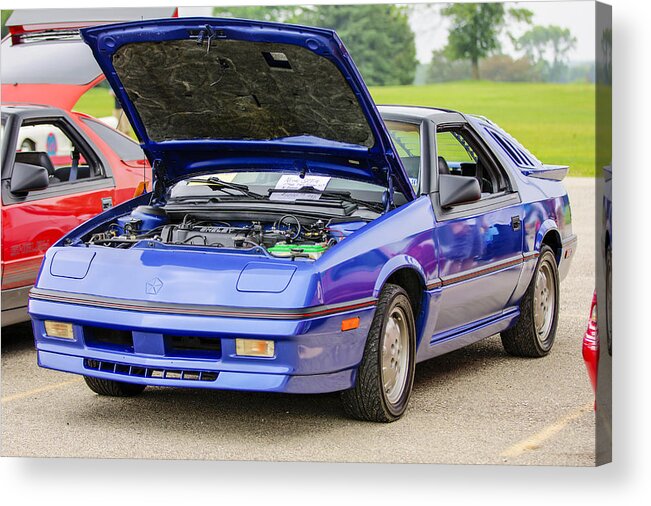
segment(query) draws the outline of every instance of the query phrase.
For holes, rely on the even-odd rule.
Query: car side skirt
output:
[[[519,308],[515,307],[510,307],[500,313],[481,320],[470,323],[462,327],[454,329],[434,335],[427,341],[422,342],[419,347],[416,359],[419,362],[451,352],[508,329],[516,320],[520,313]]]

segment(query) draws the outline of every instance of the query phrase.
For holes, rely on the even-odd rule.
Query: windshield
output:
[[[333,177],[309,176],[302,178],[295,173],[247,171],[245,172],[231,172],[190,178],[176,184],[171,190],[170,199],[187,199],[193,197],[208,197],[224,194],[223,189],[217,189],[215,185],[210,183],[211,179],[216,177],[221,181],[245,186],[247,191],[272,200],[294,201],[298,199],[305,200],[319,200],[318,194],[307,195],[308,191],[298,191],[310,187],[317,191],[334,192],[348,192],[352,198],[381,204],[386,187],[354,180]],[[421,149],[420,125],[408,122],[387,120],[385,123],[414,189],[418,191],[420,183]],[[397,206],[407,201],[402,193],[396,192],[394,199]],[[231,189],[230,193],[241,198],[245,193]]]
[[[224,193],[216,182],[222,182],[226,185],[231,186],[230,190],[239,186],[251,193],[272,200],[280,201],[309,200],[319,200],[319,192],[338,192],[349,193],[352,197],[373,202],[381,202],[385,187],[359,181],[323,176],[306,176],[302,178],[295,173],[269,172],[229,172],[190,178],[178,183],[171,188],[170,199],[180,199],[190,197],[223,197]],[[236,191],[229,191],[228,194],[240,197],[245,193]]]
[[[214,205],[229,204],[246,205],[250,203],[272,207],[280,205],[297,205],[319,207],[340,207],[347,215],[357,210],[381,214],[387,210],[386,199],[387,189],[383,186],[352,180],[326,176],[308,175],[302,177],[295,173],[269,172],[233,172],[196,176],[177,183],[171,188],[168,197],[168,203],[172,205],[196,204]],[[405,195],[396,191],[394,195],[394,206],[400,206],[407,202]]]

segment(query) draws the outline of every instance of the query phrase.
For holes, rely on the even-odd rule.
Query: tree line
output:
[[[236,17],[250,19],[281,22],[334,29],[344,42],[357,67],[368,85],[404,85],[413,83],[417,66],[415,38],[409,24],[408,7],[388,4],[362,5],[277,6],[218,7],[213,10],[216,17]]]
[[[594,80],[594,63],[569,67],[568,55],[576,45],[576,39],[568,29],[553,25],[543,26],[532,24],[533,12],[523,8],[508,8],[502,3],[460,3],[443,5],[437,4],[390,5],[384,4],[345,5],[216,7],[213,14],[218,17],[235,17],[331,28],[339,34],[368,85],[396,85],[460,80],[483,79],[502,81],[550,81],[557,82]],[[446,47],[433,51],[431,62],[425,66],[417,62],[415,37],[409,22],[410,15],[430,16],[436,13],[449,21],[450,26]],[[505,35],[522,56],[514,57],[503,53],[500,41]],[[11,11],[2,11],[2,35],[7,33],[5,22]],[[519,36],[512,35],[514,28],[528,28]]]
[[[396,85],[413,83],[418,70],[420,75],[416,80],[421,83],[473,79],[485,79],[503,81],[558,81],[593,80],[594,65],[568,66],[568,55],[576,45],[576,39],[568,29],[553,25],[541,26],[532,24],[533,12],[523,8],[508,8],[502,3],[464,3],[443,5],[342,5],[219,7],[214,10],[215,16],[265,20],[332,28],[340,35],[368,85]],[[431,15],[436,12],[449,21],[450,27],[446,47],[433,52],[431,63],[424,70],[416,58],[415,36],[409,24],[409,15]],[[515,57],[503,53],[500,40],[504,36],[511,40],[513,47],[523,56]],[[513,36],[513,28],[529,27],[522,35]]]
[[[542,81],[561,82],[594,80],[594,63],[568,66],[568,55],[576,46],[577,40],[568,29],[553,25],[544,26],[532,24],[533,13],[528,9],[508,8],[498,3],[478,4],[451,4],[441,9],[441,15],[449,19],[451,25],[446,46],[441,50],[434,50],[424,82],[435,82],[483,78],[496,81]],[[500,41],[501,35],[505,35],[522,57],[515,57],[502,53]],[[522,35],[514,36],[513,29],[529,27]]]

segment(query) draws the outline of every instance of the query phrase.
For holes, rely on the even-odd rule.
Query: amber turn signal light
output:
[[[264,357],[270,358],[274,356],[275,350],[274,341],[266,340],[240,339],[236,339],[236,355],[241,356]]]
[[[360,322],[360,318],[359,317],[355,317],[353,318],[349,318],[342,321],[341,328],[342,331],[346,331],[356,329],[359,327]]]
[[[73,328],[72,324],[64,322],[46,320],[44,323],[46,333],[49,337],[53,337],[74,340]]]

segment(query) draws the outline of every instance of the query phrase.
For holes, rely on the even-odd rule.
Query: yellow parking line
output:
[[[558,420],[537,433],[519,442],[502,452],[501,457],[513,458],[518,456],[527,451],[538,449],[544,442],[552,437],[559,432],[571,422],[581,416],[585,413],[593,410],[593,403],[589,403],[573,411],[564,417]]]
[[[16,400],[22,399],[28,397],[42,393],[47,392],[68,386],[72,384],[78,383],[83,380],[79,378],[49,385],[24,392],[18,393],[4,397],[2,397],[1,402],[3,404]]]

